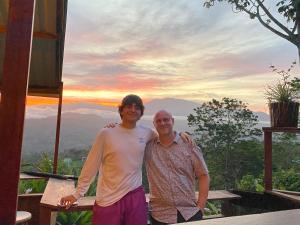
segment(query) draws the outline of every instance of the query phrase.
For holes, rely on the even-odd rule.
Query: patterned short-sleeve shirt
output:
[[[195,195],[195,177],[199,177],[204,174],[209,174],[201,151],[197,146],[194,146],[184,142],[176,132],[176,137],[171,145],[166,147],[161,144],[158,137],[147,144],[145,154],[145,161],[146,167],[150,190],[150,209],[152,217],[159,221],[166,223],[177,223],[177,209],[187,221],[189,219],[199,211],[199,209],[196,204],[197,202]]]

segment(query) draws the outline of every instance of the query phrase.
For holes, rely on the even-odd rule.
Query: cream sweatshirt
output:
[[[102,207],[111,205],[119,200],[129,192],[142,185],[142,167],[143,159],[146,143],[152,139],[155,135],[155,133],[152,129],[138,125],[132,129],[128,129],[119,125],[114,128],[105,128],[101,130],[97,136],[85,162],[80,175],[76,191],[73,195],[77,199],[83,196],[87,191],[91,183],[94,179],[98,171],[99,172],[97,184],[96,197],[96,203]]]

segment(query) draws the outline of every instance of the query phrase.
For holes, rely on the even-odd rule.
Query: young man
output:
[[[151,215],[150,219],[152,225],[161,225],[199,220],[202,219],[203,213],[207,198],[209,189],[209,177],[207,168],[201,152],[196,146],[182,141],[177,132],[173,131],[174,119],[171,114],[163,110],[155,114],[153,122],[159,136],[147,144],[145,152],[145,161],[150,190],[150,209]],[[195,175],[199,180],[199,192],[198,199],[195,198]]]
[[[98,179],[95,204],[93,210],[92,225],[147,225],[147,216],[145,194],[142,185],[142,166],[145,147],[147,142],[156,136],[155,132],[151,129],[136,124],[143,114],[144,108],[141,98],[135,95],[128,95],[122,101],[119,110],[122,122],[113,129],[109,128],[105,128],[100,131],[85,162],[78,181],[78,185],[75,193],[62,198],[60,203],[68,208],[79,198],[85,194],[98,171],[99,175]]]

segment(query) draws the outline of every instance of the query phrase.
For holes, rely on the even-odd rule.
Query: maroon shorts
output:
[[[147,225],[147,211],[145,195],[144,190],[142,186],[126,194],[125,196],[115,203],[109,206],[103,207],[100,206],[95,203],[93,210],[92,224],[95,225]]]

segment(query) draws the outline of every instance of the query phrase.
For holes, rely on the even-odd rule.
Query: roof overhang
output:
[[[28,95],[42,96],[45,97],[59,97],[60,89],[62,82],[62,72],[64,48],[65,33],[67,9],[67,0],[37,0],[35,8],[32,48],[30,70],[29,78]],[[0,92],[1,90],[1,84],[3,73],[3,63],[5,47],[5,38],[8,15],[9,0],[0,0]]]

